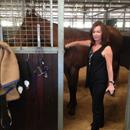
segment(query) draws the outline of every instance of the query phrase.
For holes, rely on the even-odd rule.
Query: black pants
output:
[[[103,101],[105,92],[107,86],[106,83],[96,83],[94,84],[89,86],[92,98],[92,104],[93,120],[92,127],[96,129],[93,130],[98,130],[101,124],[104,123],[104,105]]]

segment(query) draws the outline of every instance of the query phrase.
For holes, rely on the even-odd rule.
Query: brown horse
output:
[[[44,46],[48,45],[49,42],[50,44],[50,32],[47,31],[50,30],[50,22],[47,20],[40,17],[35,11],[35,10],[30,11],[32,12],[27,11],[26,13],[26,17],[23,20],[23,22],[20,28],[16,33],[17,34],[13,37],[13,41],[12,39],[10,39],[10,43],[15,42],[15,45],[20,46],[32,46],[37,44],[37,24],[40,24],[40,31],[41,45]],[[79,69],[84,66],[86,66],[87,60],[88,47],[79,46],[75,46],[68,49],[65,49],[64,60],[64,71],[68,81],[68,85],[70,94],[69,109],[69,114],[74,115],[77,103],[76,95],[78,78]],[[122,37],[119,31],[116,29],[110,26],[107,27],[110,37],[110,44],[113,50],[114,56],[113,69],[114,67],[114,77],[116,80],[117,74],[118,76],[119,64],[119,53],[122,43]],[[64,28],[64,44],[66,44],[72,41],[90,39],[89,34],[89,33],[77,29],[69,28]],[[53,34],[54,42],[53,40],[54,46],[57,46],[58,40],[58,25],[54,23],[53,26]]]

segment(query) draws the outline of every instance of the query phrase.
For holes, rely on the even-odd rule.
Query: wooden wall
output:
[[[9,103],[9,107],[10,107],[13,120],[13,122],[12,126],[10,130],[57,130],[58,118],[58,69],[57,61],[58,63],[57,54],[17,54],[17,57],[19,62],[21,73],[21,77],[22,79],[19,85],[22,85],[22,81],[23,80],[27,79],[32,80],[29,89],[24,88],[24,90],[21,96],[20,100],[14,101]],[[48,66],[48,71],[47,69],[48,76],[46,79],[43,75],[39,76],[39,73],[36,73],[35,69],[40,65],[41,65],[41,58],[44,62],[44,65],[41,66],[42,70],[44,66]]]

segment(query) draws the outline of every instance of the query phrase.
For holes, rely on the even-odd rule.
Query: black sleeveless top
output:
[[[106,46],[103,46],[93,53],[92,50],[92,45],[89,50],[88,60],[87,69],[87,85],[90,86],[96,83],[96,84],[99,83],[105,83],[105,85],[108,81],[108,75],[107,71],[106,62],[105,58],[103,57],[101,53],[102,53],[102,52]]]

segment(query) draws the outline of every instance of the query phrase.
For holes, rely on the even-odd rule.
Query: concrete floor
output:
[[[78,87],[77,95],[78,103],[77,107],[76,114],[75,116],[69,116],[67,112],[67,106],[66,108],[69,99],[69,95],[67,85],[67,83],[66,78],[64,83],[65,84],[64,91],[64,130],[89,130],[91,129],[90,124],[92,120],[91,105],[91,99],[89,89],[84,87],[85,85],[85,80],[86,68],[82,68],[80,71],[80,77]],[[124,126],[125,112],[126,99],[128,83],[128,70],[124,69],[126,68],[121,67],[119,75],[119,81],[116,87],[116,92],[115,97],[112,97],[108,95],[105,95],[104,103],[105,107],[105,126],[100,130],[124,130]]]

